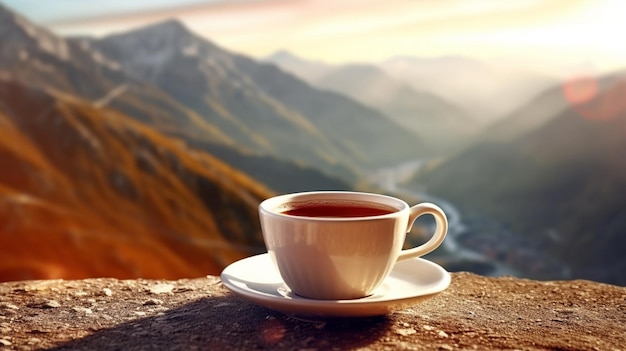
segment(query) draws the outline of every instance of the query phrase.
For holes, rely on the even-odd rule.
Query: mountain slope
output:
[[[21,16],[0,5],[0,39],[4,45],[0,53],[0,64],[10,75],[23,78],[33,83],[44,83],[59,90],[74,93],[83,96],[87,99],[96,99],[115,87],[117,82],[124,80],[124,75],[115,64],[101,57],[96,56],[40,27],[36,26]]]
[[[127,116],[109,109],[99,109],[79,99],[53,94],[6,79],[0,79],[0,161],[3,170],[0,174],[0,241],[3,253],[0,257],[0,280],[51,278],[77,278],[97,276],[175,278],[216,274],[228,263],[263,249],[256,206],[272,193],[248,177],[205,153],[194,151]]]
[[[420,175],[413,183],[427,186],[428,191],[448,198],[462,205],[466,210],[485,214],[507,223],[518,233],[523,233],[528,240],[545,244],[544,249],[550,254],[568,263],[576,276],[626,285],[623,274],[626,264],[621,249],[626,243],[626,214],[623,197],[626,190],[626,164],[623,155],[626,145],[626,105],[622,98],[626,92],[626,82],[622,79],[604,79],[607,83],[591,100],[570,106],[542,126],[509,141],[487,142],[472,147],[427,173]]]
[[[474,138],[480,141],[501,142],[506,142],[517,138],[535,129],[539,128],[567,109],[569,105],[560,86],[557,86],[546,90],[512,113],[493,123],[487,127]]]

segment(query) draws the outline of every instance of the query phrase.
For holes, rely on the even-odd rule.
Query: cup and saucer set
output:
[[[443,241],[447,232],[447,218],[440,208],[428,202],[411,207],[402,200],[384,195],[366,193],[334,191],[297,193],[277,196],[263,201],[259,207],[262,231],[268,253],[252,256],[230,264],[221,273],[221,281],[233,293],[255,304],[291,315],[315,318],[368,317],[388,314],[437,295],[449,286],[451,279],[447,271],[435,263],[418,257],[435,250]],[[419,247],[402,250],[406,235],[416,218],[428,213],[435,218],[436,226],[435,232],[429,241]]]

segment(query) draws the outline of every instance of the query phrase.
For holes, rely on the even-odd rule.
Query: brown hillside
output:
[[[263,250],[256,206],[261,199],[271,195],[268,190],[251,179],[207,154],[188,148],[183,142],[167,137],[115,111],[97,108],[81,100],[31,88],[6,80],[0,80],[0,249],[0,280],[52,278],[80,278],[93,276],[164,278],[192,277],[218,273],[225,264],[241,257]]]

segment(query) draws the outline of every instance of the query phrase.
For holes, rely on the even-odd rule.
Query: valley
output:
[[[451,202],[416,189],[407,187],[403,183],[417,173],[429,160],[419,159],[391,167],[379,170],[370,177],[369,181],[389,193],[405,199],[410,205],[421,202],[432,202],[442,208],[447,215],[449,228],[447,237],[440,248],[425,257],[440,263],[450,271],[470,271],[481,275],[494,276],[509,275],[534,279],[566,279],[571,278],[569,269],[564,263],[547,256],[540,247],[516,239],[514,234],[501,223],[495,219],[484,216],[463,216],[462,212]],[[429,219],[419,219],[416,223],[417,230],[413,230],[406,238],[411,247],[424,242],[424,237],[433,232],[433,222]]]

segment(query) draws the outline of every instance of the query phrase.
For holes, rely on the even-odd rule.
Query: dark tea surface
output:
[[[398,210],[392,207],[378,204],[361,202],[341,202],[337,203],[333,202],[313,202],[309,203],[300,203],[291,205],[281,213],[289,215],[307,217],[343,218],[352,217],[362,217],[379,216],[395,212]]]

